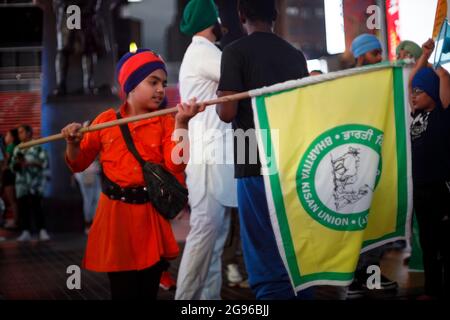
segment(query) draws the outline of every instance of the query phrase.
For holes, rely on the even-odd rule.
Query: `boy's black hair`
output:
[[[20,141],[17,128],[13,128],[13,129],[8,130],[12,136],[13,138],[13,143],[16,145],[20,143]]]
[[[31,126],[26,124],[23,124],[19,126],[19,128],[23,128],[28,134],[32,136],[33,132],[33,130]]]
[[[267,23],[272,24],[276,20],[277,16],[277,12],[275,2],[275,0],[239,0],[238,6],[239,12],[245,16],[249,21],[254,22],[258,21]]]

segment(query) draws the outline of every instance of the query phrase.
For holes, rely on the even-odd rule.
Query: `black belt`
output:
[[[101,178],[102,192],[110,199],[132,204],[144,204],[150,201],[147,189],[148,188],[144,186],[140,186],[123,188],[109,179],[102,171]]]

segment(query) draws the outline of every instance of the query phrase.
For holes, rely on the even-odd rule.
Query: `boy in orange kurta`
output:
[[[117,196],[108,193],[108,188],[103,187],[93,224],[89,234],[83,265],[86,269],[98,272],[107,272],[110,280],[112,298],[144,298],[156,299],[162,267],[162,259],[174,259],[180,252],[169,221],[160,215],[150,202],[134,196]],[[79,133],[80,125],[72,122],[61,131],[67,141],[66,162],[73,172],[83,171],[99,156],[104,176],[120,187],[124,195],[145,194],[145,184],[140,164],[129,151],[118,126],[84,134]],[[128,53],[119,61],[117,69],[118,81],[126,98],[119,111],[122,118],[150,112],[159,108],[164,100],[167,75],[164,63],[161,58],[149,50],[142,49],[134,53]],[[146,161],[159,164],[180,180],[186,163],[173,162],[172,152],[178,142],[172,138],[175,129],[187,129],[188,121],[204,108],[193,101],[178,105],[177,116],[165,115],[128,124],[135,145],[142,158]],[[117,119],[116,110],[109,109],[98,116],[92,124],[97,124]]]

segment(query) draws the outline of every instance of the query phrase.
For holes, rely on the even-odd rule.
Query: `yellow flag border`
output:
[[[394,108],[396,128],[397,150],[398,181],[399,185],[397,221],[396,231],[381,238],[369,240],[363,243],[363,251],[379,246],[385,243],[407,238],[410,232],[408,223],[411,219],[412,207],[411,202],[411,181],[409,152],[410,148],[409,139],[409,128],[406,121],[407,106],[405,96],[406,88],[404,78],[402,64],[385,64],[385,68],[393,68],[394,82]],[[352,281],[354,273],[340,273],[328,272],[305,275],[300,275],[300,269],[298,265],[286,215],[284,202],[282,194],[279,175],[275,173],[264,177],[268,205],[275,236],[281,256],[288,272],[295,291],[299,291],[315,285],[329,285],[348,286]],[[264,98],[308,86],[304,85],[297,88],[269,94],[253,98],[253,109],[256,128],[271,132]],[[261,135],[257,134],[259,150],[261,158],[267,158],[272,147],[271,135],[269,133],[263,140]],[[272,155],[272,166],[278,167],[277,161]],[[360,72],[371,72],[370,67]],[[380,66],[373,68],[374,72],[380,70]],[[341,77],[334,77],[333,80]]]

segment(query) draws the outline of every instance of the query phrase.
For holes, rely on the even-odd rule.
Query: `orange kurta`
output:
[[[179,249],[171,228],[170,222],[163,218],[150,203],[142,204],[130,204],[117,200],[112,200],[102,193],[100,197],[93,224],[90,230],[83,265],[87,269],[99,272],[106,272],[140,270],[150,267],[156,263],[162,258],[171,259],[178,255]],[[122,187],[141,186],[145,185],[141,168],[138,162],[128,150],[119,127],[118,126],[85,134],[80,145],[81,151],[76,161],[65,160],[73,172],[83,171],[98,155],[104,172],[108,178]],[[171,159],[171,154],[175,144],[171,139],[174,128],[174,119],[171,115],[167,115],[128,124],[137,149],[144,160],[161,164],[180,180],[186,164],[174,164]],[[109,109],[98,116],[92,124],[96,124],[116,119],[116,113],[113,109]],[[127,104],[120,107],[121,117],[126,117]]]

